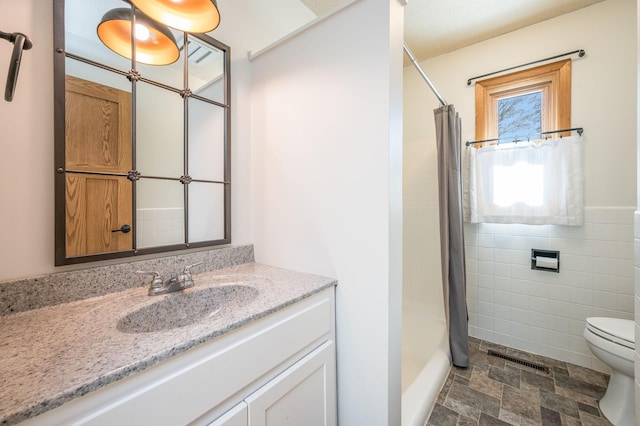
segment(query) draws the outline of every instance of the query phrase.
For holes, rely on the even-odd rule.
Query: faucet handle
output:
[[[151,285],[152,288],[161,286],[163,285],[163,281],[158,272],[154,271],[136,271],[136,274],[147,275],[151,275],[153,276],[152,280]]]
[[[203,264],[203,262],[202,261],[189,265],[185,266],[183,270],[183,274],[186,275],[191,275],[191,273],[190,269],[193,267]]]
[[[197,262],[197,263],[190,265],[185,266],[181,275],[180,274],[180,278],[182,281],[182,288],[189,288],[194,286],[194,284],[191,273],[190,268],[197,266],[203,263],[204,262]]]

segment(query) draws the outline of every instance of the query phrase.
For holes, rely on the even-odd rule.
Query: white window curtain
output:
[[[581,136],[570,136],[551,140],[543,140],[487,146],[480,148],[468,147],[466,151],[465,208],[465,222],[576,225],[583,225],[583,160]]]

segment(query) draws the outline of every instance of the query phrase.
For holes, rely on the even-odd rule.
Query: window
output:
[[[476,140],[482,140],[498,138],[507,140],[522,139],[528,136],[537,137],[539,132],[569,128],[571,113],[571,59],[565,60],[477,82],[476,87]]]
[[[477,144],[467,150],[466,160],[467,164],[465,200],[465,221],[472,222],[581,225],[583,216],[583,187],[582,144],[579,136],[557,133],[552,140],[540,140],[541,132],[571,128],[570,117],[571,60],[566,60],[478,82],[476,86],[476,140],[498,139],[502,142],[524,141],[517,144],[510,143],[497,145]]]
[[[537,90],[532,92],[498,99],[497,104],[498,128],[498,137],[516,139],[522,135],[539,134],[542,130],[542,91]]]

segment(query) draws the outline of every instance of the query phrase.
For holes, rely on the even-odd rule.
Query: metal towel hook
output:
[[[29,38],[24,34],[16,32],[17,33],[7,33],[0,31],[0,38],[7,40],[14,44],[6,83],[4,99],[8,102],[12,102],[15,89],[23,50],[28,50],[32,48],[33,44]]]

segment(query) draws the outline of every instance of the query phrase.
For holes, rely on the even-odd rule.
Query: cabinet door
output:
[[[249,426],[332,426],[336,424],[336,414],[335,347],[333,341],[327,341],[246,399],[249,406]]]
[[[248,426],[248,414],[247,403],[243,401],[230,410],[207,426]]]

